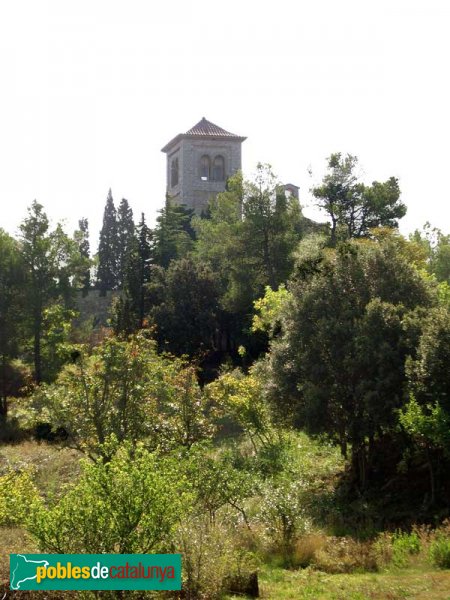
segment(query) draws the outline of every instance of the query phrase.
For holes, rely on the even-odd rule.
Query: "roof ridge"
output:
[[[168,152],[171,147],[185,137],[190,138],[198,136],[200,138],[209,137],[218,139],[222,138],[230,140],[234,140],[242,142],[245,141],[246,137],[240,136],[230,132],[211,122],[204,117],[190,129],[184,133],[181,133],[176,136],[162,148],[162,152]]]
[[[235,137],[239,137],[206,119],[204,116],[202,119],[186,132],[186,135],[209,135],[218,136]]]

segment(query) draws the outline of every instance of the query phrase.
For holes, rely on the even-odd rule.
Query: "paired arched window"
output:
[[[214,181],[224,181],[225,179],[225,169],[224,158],[221,156],[217,156],[214,158],[213,167],[213,177],[212,177]]]
[[[176,187],[174,186],[178,185],[179,179],[179,165],[178,158],[174,158],[171,163],[171,187]]]
[[[225,162],[223,156],[219,155],[215,157],[211,166],[211,158],[207,155],[203,155],[200,159],[199,171],[201,180],[206,181],[212,180],[213,181],[225,181]]]
[[[208,181],[210,178],[210,160],[209,156],[205,155],[203,155],[200,160],[200,178],[204,181]]]

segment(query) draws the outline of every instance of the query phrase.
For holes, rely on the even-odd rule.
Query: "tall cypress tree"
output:
[[[105,295],[108,290],[118,289],[118,237],[117,216],[112,195],[111,188],[108,193],[103,219],[103,225],[100,233],[98,255],[97,287],[100,289],[101,295]]]
[[[88,218],[83,218],[79,220],[79,228],[75,233],[75,237],[80,255],[86,261],[87,267],[81,274],[79,281],[79,284],[82,290],[83,296],[87,295],[90,288],[90,246],[89,239]]]
[[[127,266],[132,248],[134,235],[134,231],[133,212],[127,200],[123,198],[120,203],[117,213],[117,238],[118,282],[117,280],[118,287],[122,289],[125,285],[126,273]]]
[[[145,313],[145,285],[150,281],[152,258],[152,232],[148,226],[146,225],[144,213],[141,213],[141,219],[138,225],[137,231],[139,266],[139,292],[138,305],[139,327],[142,327]]]
[[[142,213],[140,222],[136,228],[135,234],[131,239],[128,250],[125,268],[123,290],[125,294],[116,302],[113,317],[113,327],[117,333],[130,334],[143,326],[146,307],[145,286],[150,280],[152,256],[152,231],[146,226],[144,213]]]

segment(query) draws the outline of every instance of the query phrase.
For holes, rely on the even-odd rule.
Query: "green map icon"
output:
[[[14,554],[10,556],[10,571],[11,575],[10,582],[10,588],[13,590],[19,590],[22,583],[35,579],[36,579],[36,566],[49,566],[49,562],[45,560],[31,560],[25,556],[20,554]]]

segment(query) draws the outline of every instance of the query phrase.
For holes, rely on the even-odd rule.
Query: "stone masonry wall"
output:
[[[184,204],[199,214],[205,209],[211,196],[225,190],[226,179],[237,171],[241,169],[241,142],[236,140],[218,139],[214,140],[200,139],[183,139],[167,156],[167,172],[168,192],[173,201]],[[211,163],[211,171],[214,158],[219,155],[224,157],[225,164],[225,181],[202,181],[200,177],[200,160],[203,155],[209,155]],[[173,189],[170,185],[170,168],[171,162],[177,156],[179,160],[179,183]]]

